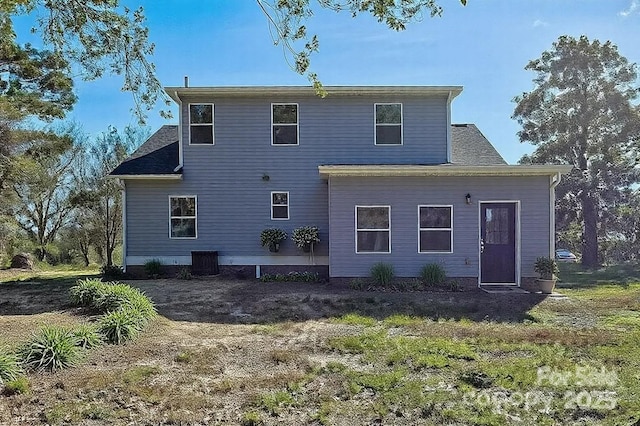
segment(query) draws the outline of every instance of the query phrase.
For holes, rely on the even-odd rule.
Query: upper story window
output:
[[[419,253],[453,253],[453,206],[435,206],[419,206]]]
[[[272,145],[298,145],[299,132],[298,131],[298,104],[272,104]]]
[[[403,145],[402,115],[402,104],[398,103],[378,103],[374,105],[375,109],[375,145]]]
[[[192,145],[214,145],[214,127],[213,123],[214,115],[214,104],[189,104],[189,126],[190,136],[189,143]]]
[[[271,192],[271,220],[289,220],[289,192],[277,192],[273,191],[275,192]]]
[[[390,234],[391,230],[390,223],[390,206],[356,206],[356,253],[391,253],[390,240],[391,242]]]
[[[195,196],[169,196],[170,212],[170,238],[197,238],[197,200]]]

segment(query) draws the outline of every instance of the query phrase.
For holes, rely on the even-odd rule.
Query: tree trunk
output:
[[[582,196],[583,229],[582,248],[582,265],[589,268],[594,268],[599,266],[598,257],[598,239],[597,230],[598,214],[595,200],[589,195]]]
[[[44,261],[46,257],[46,251],[44,247],[45,246],[42,246],[36,249],[36,256],[39,261]]]
[[[82,255],[85,268],[86,267],[88,267],[90,263],[90,261],[88,255],[88,254],[83,251],[82,250]]]

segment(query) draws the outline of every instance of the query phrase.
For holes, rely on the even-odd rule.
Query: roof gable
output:
[[[180,175],[182,170],[175,172],[179,164],[178,125],[164,125],[140,146],[133,154],[114,169],[109,175],[122,177],[131,176],[160,175]]]
[[[452,145],[452,157],[451,162],[456,165],[505,165],[507,163],[490,142],[486,138],[474,124],[453,124],[451,129]]]

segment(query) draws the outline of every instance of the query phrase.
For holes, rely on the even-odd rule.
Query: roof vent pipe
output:
[[[184,78],[184,87],[187,88],[189,87],[189,78],[190,77],[186,76]]]

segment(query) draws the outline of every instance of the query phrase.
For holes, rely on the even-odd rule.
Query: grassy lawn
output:
[[[412,293],[356,292],[317,284],[285,285],[220,280],[130,282],[146,291],[155,300],[162,315],[140,339],[122,346],[104,346],[90,353],[80,366],[52,374],[29,374],[30,392],[0,397],[0,424],[221,424],[266,425],[287,424],[366,425],[370,424],[425,425],[633,425],[640,420],[640,280],[637,266],[586,272],[573,265],[563,265],[558,291],[567,296],[533,299],[534,295],[488,295],[478,292],[448,293]],[[63,296],[21,315],[26,305],[13,305],[0,310],[0,346],[16,347],[41,325],[53,322],[68,324],[87,322],[92,318],[65,305]],[[65,291],[73,273],[56,277],[42,276],[39,297],[32,288],[33,281],[0,284],[2,293],[33,297],[31,306],[47,296],[47,287]],[[494,316],[490,313],[504,307],[525,312]],[[283,318],[284,309],[296,313]]]
[[[100,270],[95,267],[80,269],[76,266],[70,265],[63,265],[54,267],[43,264],[34,271],[22,270],[0,269],[0,286],[4,283],[23,282],[35,282],[50,281],[58,284],[63,283],[74,283],[78,278],[82,278],[90,276],[98,276]]]

